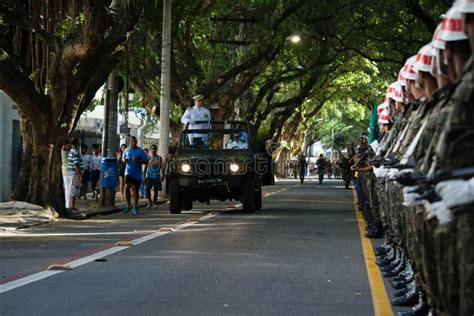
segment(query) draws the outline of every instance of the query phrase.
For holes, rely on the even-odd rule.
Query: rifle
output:
[[[363,162],[368,159],[369,152],[370,151],[366,150],[362,152],[360,152],[360,156],[361,155],[358,161],[352,166],[351,165],[351,169],[357,169],[362,163]]]
[[[474,167],[463,168],[448,170],[440,170],[430,175],[426,175],[419,173],[403,174],[397,177],[392,181],[396,181],[405,186],[417,186],[417,188],[409,193],[416,193],[420,194],[419,200],[427,200],[432,203],[440,200],[435,191],[435,185],[443,181],[454,180],[467,180],[474,177]]]

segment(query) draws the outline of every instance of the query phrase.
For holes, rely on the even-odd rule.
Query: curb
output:
[[[105,216],[113,214],[122,212],[123,207],[117,207],[115,208],[102,210],[94,211],[86,213],[80,213],[74,217],[61,217],[58,219],[76,220],[81,221],[79,220],[84,220],[99,216]],[[50,221],[31,224],[26,224],[15,227],[4,227],[0,226],[0,232],[12,232],[24,229],[26,229],[54,222],[54,220]],[[166,204],[168,200],[161,200],[157,201],[158,205]],[[139,203],[139,207],[145,207],[148,203]]]
[[[0,232],[13,232],[19,230],[30,228],[54,222],[54,220],[50,220],[52,221],[36,223],[32,224],[26,224],[15,227],[0,227]]]

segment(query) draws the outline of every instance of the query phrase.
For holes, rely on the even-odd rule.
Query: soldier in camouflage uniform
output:
[[[437,264],[438,278],[442,296],[442,313],[457,315],[474,315],[474,255],[472,249],[474,242],[474,179],[465,180],[450,180],[439,183],[436,187],[436,191],[443,201],[432,204],[433,211],[439,223],[438,229],[434,232],[438,257]],[[474,70],[471,53],[474,46],[474,3],[465,0],[456,2],[455,8],[463,14],[462,24],[468,41],[461,39],[446,43],[446,51],[447,59],[451,61],[450,76],[452,80],[459,83],[452,97],[452,109],[446,122],[442,129],[434,151],[434,157],[430,172],[440,169],[450,170],[474,166]],[[460,33],[459,24],[452,23],[450,26],[454,32]]]

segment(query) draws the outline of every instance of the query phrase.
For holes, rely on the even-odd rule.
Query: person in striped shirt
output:
[[[73,138],[72,142],[72,146],[68,156],[67,175],[67,184],[69,191],[70,198],[69,203],[69,208],[73,211],[77,211],[75,206],[76,198],[80,196],[81,183],[83,182],[83,162],[82,157],[80,151],[80,140],[77,138]]]

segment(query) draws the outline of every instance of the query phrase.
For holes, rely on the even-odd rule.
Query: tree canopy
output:
[[[370,106],[382,100],[386,86],[393,80],[404,61],[430,40],[441,14],[449,8],[451,1],[428,0],[366,1],[344,0],[248,0],[244,1],[216,0],[173,0],[172,18],[171,114],[175,135],[180,127],[178,118],[191,103],[192,94],[203,93],[215,119],[243,118],[249,120],[257,126],[261,139],[289,143],[291,152],[301,151],[304,138],[309,142],[318,141],[333,143],[333,136],[328,141],[328,132],[343,130],[336,145],[348,140],[344,135],[357,134],[367,129]],[[137,0],[86,0],[60,1],[4,0],[0,4],[0,86],[17,104],[20,116],[25,157],[16,196],[35,203],[59,208],[61,188],[51,181],[46,190],[41,179],[58,177],[61,144],[74,129],[81,114],[89,105],[97,90],[105,81],[110,72],[118,65],[122,75],[130,81],[140,100],[138,104],[159,117],[162,16],[162,2]],[[294,35],[298,35],[301,41],[292,41]]]
[[[172,99],[173,103],[172,121],[179,127],[179,118],[185,108],[191,105],[191,96],[199,92],[205,94],[207,106],[214,105],[213,116],[228,119],[238,116],[256,123],[262,138],[277,141],[298,138],[301,144],[306,130],[314,128],[314,122],[322,118],[326,123],[319,125],[318,130],[337,120],[343,124],[355,126],[351,133],[364,131],[371,104],[382,101],[386,87],[396,76],[404,61],[430,40],[440,15],[448,9],[450,3],[430,0],[384,1],[376,0],[369,3],[350,0],[324,1],[295,1],[289,4],[285,1],[194,1],[186,0],[173,3]],[[130,77],[134,87],[143,95],[143,104],[150,110],[159,108],[161,24],[161,10],[146,12],[129,44]],[[289,39],[296,34],[302,39],[295,44]],[[316,137],[321,132],[309,130]]]

